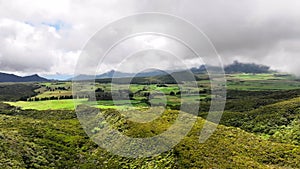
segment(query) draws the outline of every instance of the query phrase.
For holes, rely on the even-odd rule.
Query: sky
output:
[[[0,0],[0,72],[12,73],[23,76],[37,73],[45,77],[58,78],[72,77],[80,60],[81,63],[85,47],[95,34],[105,26],[123,17],[146,12],[155,12],[164,13],[180,17],[194,25],[205,34],[215,48],[225,65],[237,60],[241,62],[251,62],[268,65],[273,69],[300,75],[300,18],[300,1],[294,0],[274,0],[270,1],[264,0],[216,0],[212,1],[206,0],[125,0],[91,0],[87,1],[79,0],[16,0],[12,1]],[[155,67],[164,69],[181,68],[177,62],[181,60],[189,67],[196,66],[202,64],[201,60],[193,56],[186,49],[178,50],[182,48],[178,42],[174,42],[166,37],[146,35],[138,37],[133,37],[119,44],[117,48],[109,53],[101,66],[100,73],[119,68],[129,72],[140,71],[146,67]],[[90,59],[86,58],[86,66],[92,63]],[[150,60],[152,64],[146,64],[146,60]],[[173,31],[181,31],[175,27]],[[83,73],[89,74],[88,69]],[[137,26],[142,23],[137,21]],[[149,49],[161,49],[155,51]],[[126,57],[121,55],[127,53]],[[91,71],[96,68],[91,67]]]

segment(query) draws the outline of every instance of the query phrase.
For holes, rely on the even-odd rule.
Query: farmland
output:
[[[134,94],[133,99],[128,104],[128,101],[116,100],[100,100],[96,103],[87,103],[87,98],[79,100],[78,102],[92,105],[103,109],[112,108],[125,109],[132,106],[143,108],[147,106],[145,102],[146,97],[145,94],[150,94],[161,93],[165,96],[158,95],[151,99],[152,103],[159,104],[165,99],[168,105],[173,106],[179,106],[181,98],[178,85],[174,84],[161,85],[153,84],[146,85],[134,84],[129,85],[121,84],[99,83],[95,83],[95,86],[91,89],[82,89],[82,91],[95,90],[100,89],[106,92],[117,92],[123,90],[128,90]],[[48,82],[39,84],[40,88],[35,90],[38,94],[34,97],[30,97],[31,101],[6,102],[6,103],[25,109],[47,110],[52,109],[57,110],[61,109],[68,110],[74,110],[74,104],[72,98],[71,82],[56,82],[52,83]],[[290,75],[284,75],[282,76],[274,74],[231,74],[227,76],[227,90],[248,91],[267,91],[290,90],[300,89],[300,82]],[[199,100],[203,101],[207,101],[212,97],[209,92],[210,90],[210,84],[209,80],[198,81],[198,88],[190,88],[188,92],[198,94],[198,96],[194,96],[191,94],[184,98],[187,101]]]

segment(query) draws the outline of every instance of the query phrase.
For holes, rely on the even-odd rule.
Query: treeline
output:
[[[58,91],[56,90],[66,91],[70,89],[70,87],[54,87],[54,88],[47,86],[45,86],[46,90],[51,91]]]
[[[71,95],[69,96],[56,96],[46,97],[40,98],[36,97],[27,99],[25,100],[20,100],[23,101],[38,101],[53,100],[62,100],[69,99],[73,99],[73,96]]]
[[[97,89],[95,92],[96,100],[129,100],[127,99],[133,100],[134,95],[135,94],[130,91],[128,90],[119,90],[115,92],[105,92],[105,91],[101,89]],[[90,101],[90,98],[89,99]]]

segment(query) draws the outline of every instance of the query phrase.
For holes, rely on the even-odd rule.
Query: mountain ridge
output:
[[[84,74],[80,74],[71,78],[63,80],[61,81],[84,80],[102,79],[113,78],[118,78],[141,77],[146,77],[161,76],[166,75],[177,72],[183,72],[190,71],[195,74],[203,74],[207,73],[207,67],[210,67],[212,69],[217,68],[217,67],[209,65],[205,65],[203,64],[198,67],[193,67],[187,70],[169,70],[149,69],[149,70],[137,73],[121,72],[122,71],[111,70],[101,74],[95,75]],[[263,65],[252,63],[241,63],[237,61],[232,62],[234,63],[224,66],[224,69],[225,73],[266,73],[271,72],[270,67]],[[52,81],[48,79],[41,77],[40,76],[36,74],[28,76],[23,77],[12,74],[2,73],[0,71],[0,82],[35,82]],[[52,80],[56,80],[58,79],[54,79]]]
[[[35,74],[27,76],[18,76],[13,74],[9,74],[0,72],[0,82],[42,82],[51,81],[47,79],[39,76],[38,74]]]
[[[207,68],[210,68],[210,70],[215,70],[213,69],[219,70],[219,68],[215,66],[202,64],[198,67],[193,67],[189,69],[185,70],[162,70],[156,69],[145,72],[135,73],[129,73],[112,70],[109,71],[95,76],[91,75],[87,75],[81,74],[70,79],[68,80],[89,80],[98,79],[117,78],[140,77],[147,77],[160,76],[167,75],[172,73],[176,73],[185,72],[189,71],[195,74],[203,74],[207,73]],[[236,73],[270,73],[271,71],[269,66],[262,65],[253,63],[241,63],[237,61],[235,61],[231,64],[227,65],[224,66],[224,72],[229,74]]]

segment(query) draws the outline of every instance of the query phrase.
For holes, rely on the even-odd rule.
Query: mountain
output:
[[[211,71],[216,70],[216,71],[220,70],[218,67],[210,65],[200,65],[199,67],[195,67],[191,68],[188,70],[168,70],[164,71],[156,69],[151,69],[136,74],[134,73],[129,73],[112,70],[102,74],[94,76],[92,75],[80,75],[76,76],[73,80],[85,80],[102,79],[119,78],[140,77],[147,77],[162,76],[169,75],[172,73],[181,72],[185,72],[186,74],[189,70],[190,71],[195,74],[205,74],[207,73],[207,69],[208,67]],[[264,65],[260,65],[252,63],[241,63],[237,61],[232,62],[234,63],[225,66],[224,69],[225,73],[229,74],[232,73],[269,73],[271,72],[270,67]]]
[[[271,71],[269,66],[261,65],[253,63],[241,63],[237,61],[232,62],[234,63],[225,66],[224,69],[225,73],[229,74],[232,73],[270,73]],[[203,74],[207,73],[206,70],[207,67],[211,68],[209,69],[211,70],[215,69],[218,70],[218,67],[213,66],[209,65],[200,65],[202,66],[192,68],[190,69],[192,73],[197,74]]]
[[[190,71],[195,74],[202,73],[206,73],[206,66],[204,65],[200,65],[198,68],[196,67],[191,68]]]
[[[72,79],[74,80],[84,80],[101,79],[116,78],[120,78],[137,77],[151,77],[156,76],[167,75],[169,71],[166,72],[164,71],[153,69],[149,69],[151,70],[144,71],[136,74],[134,73],[129,73],[112,70],[108,72],[98,75],[95,76],[91,75],[87,75],[81,74]],[[70,80],[72,80],[71,78]]]
[[[35,74],[34,75],[26,76],[20,78],[25,82],[39,82],[50,81],[48,79],[38,76],[40,75]]]
[[[96,79],[110,78],[114,78],[112,77],[116,78],[127,77],[131,77],[135,75],[132,73],[128,73],[112,70],[110,71],[96,76]]]
[[[252,63],[241,63],[237,61],[234,61],[232,64],[225,66],[225,72],[228,73],[270,73],[270,67],[264,65],[260,65]]]
[[[131,77],[135,75],[131,73],[125,73],[113,70],[110,71],[102,74],[100,74],[95,76],[91,75],[81,74],[73,78],[72,78],[68,80],[86,80],[101,79],[114,78],[112,77],[116,78]]]
[[[0,82],[42,82],[49,81],[48,79],[41,77],[40,76],[36,74],[28,76],[25,76],[23,77],[12,74],[0,73]]]

